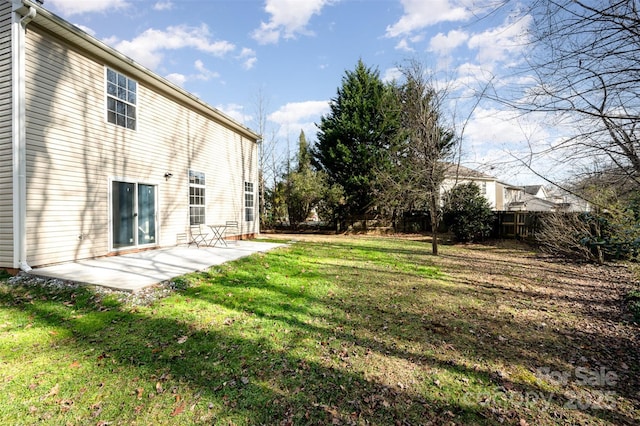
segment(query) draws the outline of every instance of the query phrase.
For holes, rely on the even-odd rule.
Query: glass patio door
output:
[[[138,245],[154,244],[156,240],[156,189],[155,185],[138,184],[137,200],[138,212],[138,222],[137,226],[138,232]]]
[[[112,240],[114,249],[154,244],[156,243],[156,186],[145,184],[128,182],[112,181]]]

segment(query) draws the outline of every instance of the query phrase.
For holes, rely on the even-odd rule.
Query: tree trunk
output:
[[[437,188],[435,191],[431,191],[430,197],[430,215],[432,234],[432,253],[434,256],[438,256],[438,227],[439,223],[438,218],[438,201]]]

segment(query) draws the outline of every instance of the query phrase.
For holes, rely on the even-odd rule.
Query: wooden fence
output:
[[[492,228],[491,238],[501,238],[534,239],[536,234],[539,230],[543,218],[548,212],[508,211],[495,211],[494,215],[493,230]],[[430,232],[431,228],[428,212],[409,215],[405,215],[397,224],[396,230],[403,232]],[[446,228],[443,224],[439,232],[447,232]]]
[[[542,219],[547,212],[510,211],[497,211],[495,214],[495,219],[492,237],[499,238],[534,239],[536,234],[540,228]]]

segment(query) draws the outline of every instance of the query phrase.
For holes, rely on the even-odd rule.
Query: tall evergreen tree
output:
[[[311,168],[311,151],[305,134],[302,129],[299,136],[298,147],[298,151],[296,159],[297,163],[296,172],[305,172]]]
[[[347,71],[342,80],[342,85],[337,91],[337,96],[331,101],[329,114],[321,118],[317,136],[318,142],[313,152],[314,164],[328,175],[331,184],[339,184],[344,189],[345,207],[342,213],[343,218],[366,213],[373,206],[378,172],[387,167],[388,156],[384,154],[394,142],[398,133],[399,123],[398,109],[394,105],[391,87],[382,81],[378,70],[368,68],[360,59],[354,71]]]

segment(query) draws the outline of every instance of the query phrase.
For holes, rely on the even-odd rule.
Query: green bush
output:
[[[445,194],[445,202],[443,214],[443,219],[445,224],[454,235],[456,240],[460,242],[475,241],[479,241],[484,239],[490,235],[493,227],[494,215],[485,197],[480,194],[480,188],[474,182],[460,184],[454,187],[449,193]]]
[[[640,290],[634,290],[627,294],[626,299],[628,306],[629,310],[633,313],[635,322],[640,322]]]

